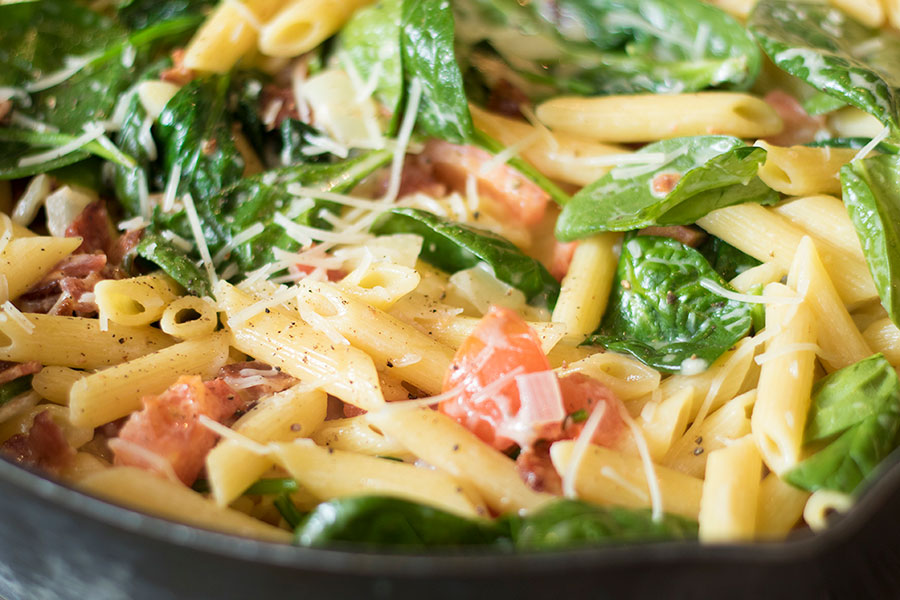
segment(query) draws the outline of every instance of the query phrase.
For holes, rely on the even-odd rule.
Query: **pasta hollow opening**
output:
[[[175,324],[182,324],[198,320],[203,316],[195,309],[189,307],[178,310],[174,316],[174,320]]]

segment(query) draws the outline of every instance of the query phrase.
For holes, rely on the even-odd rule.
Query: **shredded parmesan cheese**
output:
[[[206,415],[199,415],[198,422],[205,427],[225,440],[232,442],[254,454],[261,456],[266,456],[272,453],[271,447],[259,443],[218,422]]]
[[[100,53],[93,53],[85,56],[69,56],[64,59],[64,67],[57,71],[49,74],[25,85],[25,90],[32,93],[42,91],[55,86],[67,80],[77,73],[100,56]]]
[[[605,402],[595,407],[574,443],[568,466],[562,474],[563,493],[565,497],[572,499],[577,498],[577,492],[575,488],[575,480],[591,441],[595,434],[608,407]]]
[[[108,440],[108,447],[115,453],[122,451],[126,451],[146,462],[153,470],[163,475],[168,479],[174,482],[182,484],[170,462],[164,457],[142,446],[119,437]]]
[[[213,258],[213,264],[217,266],[230,254],[233,249],[253,239],[264,231],[264,224],[257,222],[237,234],[221,249],[217,253]]]
[[[619,403],[618,411],[622,419],[630,429],[641,458],[651,498],[652,514],[653,521],[658,523],[662,520],[663,512],[662,496],[658,478],[643,432],[631,417],[624,405]]]
[[[11,301],[7,300],[0,305],[0,310],[19,326],[27,333],[29,334],[33,333],[35,326],[20,310],[13,305]]]
[[[885,125],[884,129],[862,148],[858,152],[851,161],[852,162],[863,159],[879,145],[883,140],[887,138],[890,133],[890,128]]]
[[[192,198],[190,194],[185,194],[183,200],[186,212],[196,244],[209,279],[210,283],[213,288],[217,285],[218,279],[203,232],[201,224]]]
[[[728,290],[712,280],[703,278],[698,281],[699,285],[705,289],[715,294],[727,299],[739,302],[761,304],[798,304],[802,302],[804,298],[798,297],[779,297],[743,294],[734,291]]]
[[[414,78],[410,84],[409,95],[405,112],[397,138],[397,143],[392,160],[389,184],[384,199],[384,203],[393,203],[397,198],[400,188],[402,171],[406,153],[415,123],[422,94],[422,83],[418,78]]]
[[[19,159],[18,164],[19,167],[25,167],[37,165],[63,157],[73,153],[77,151],[89,143],[97,139],[105,133],[105,129],[100,125],[96,123],[89,123],[84,126],[84,133],[66,144],[45,152],[25,156]]]

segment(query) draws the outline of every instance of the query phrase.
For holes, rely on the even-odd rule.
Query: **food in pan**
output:
[[[0,442],[5,456],[93,494],[168,518],[241,535],[312,546],[348,543],[411,547],[482,545],[528,550],[632,540],[694,539],[716,542],[782,539],[797,527],[822,528],[830,511],[846,511],[900,442],[900,301],[895,283],[900,279],[900,8],[876,2],[808,3],[782,0],[706,3],[696,0],[365,0],[119,1],[38,0],[0,5],[0,192]]]

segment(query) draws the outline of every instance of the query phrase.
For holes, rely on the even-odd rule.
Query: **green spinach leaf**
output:
[[[36,163],[28,160],[24,166],[22,160],[65,146],[77,140],[77,136],[62,133],[0,128],[0,142],[4,142],[4,152],[0,160],[0,179],[12,179],[30,176],[82,161],[92,155],[100,157],[122,166],[132,166],[136,163],[133,158],[113,147],[104,146],[97,141],[92,141],[71,152],[55,158],[49,158]]]
[[[659,93],[692,92],[710,87],[749,88],[760,69],[760,55],[752,37],[732,18],[717,8],[696,0],[540,0],[523,4],[512,0],[468,0],[455,2],[460,38],[470,46],[486,43],[519,75],[554,92],[590,95],[650,92]]]
[[[291,498],[290,493],[284,492],[274,499],[273,504],[287,523],[292,529],[296,529],[304,519],[305,514],[299,511]]]
[[[4,384],[0,385],[0,406],[4,405],[15,398],[31,390],[32,376],[28,375],[10,381]]]
[[[198,296],[212,296],[211,285],[206,272],[195,263],[188,254],[151,229],[145,231],[141,240],[136,249],[138,256],[148,260],[158,266],[187,290],[190,294]]]
[[[805,145],[811,147],[831,147],[840,148],[861,149],[873,140],[869,138],[857,137],[846,137],[844,138],[833,138],[811,142]],[[886,142],[882,142],[875,146],[874,151],[884,154],[900,154],[900,148],[897,144]]]
[[[501,236],[463,224],[448,222],[429,212],[411,208],[396,208],[384,214],[373,226],[372,231],[377,234],[414,233],[424,237],[424,242],[420,256],[425,261],[451,273],[476,266],[482,262],[490,266],[498,279],[522,291],[532,304],[544,304],[553,307],[559,294],[559,284],[541,263],[523,253],[513,244]]]
[[[603,231],[627,231],[649,226],[690,224],[715,209],[745,202],[775,203],[779,196],[756,177],[757,170],[765,160],[766,152],[762,148],[748,147],[739,139],[727,136],[697,136],[665,140],[644,146],[637,154],[660,156],[657,161],[649,161],[649,167],[618,167],[574,195],[569,203],[565,205],[556,225],[556,234],[559,239],[569,241]]]
[[[408,548],[426,548],[467,545],[497,545],[505,534],[497,523],[467,519],[432,507],[398,498],[379,496],[361,496],[332,500],[318,505],[303,521],[295,532],[295,542],[300,546],[317,547],[343,542],[379,546],[396,546]]]
[[[763,263],[715,236],[711,236],[696,249],[706,258],[714,270],[725,280],[729,281],[745,271]]]
[[[635,541],[688,540],[697,538],[698,526],[696,522],[674,515],[665,515],[660,522],[653,521],[650,510],[634,510],[621,507],[602,507],[580,501],[558,500],[535,512],[524,517],[517,517],[512,520],[512,535],[516,548],[520,550],[548,550],[581,546]]]
[[[843,199],[856,230],[882,303],[895,324],[900,323],[900,184],[900,155],[880,155],[853,162],[841,168],[841,176]]]
[[[876,469],[879,463],[898,446],[900,429],[900,382],[894,369],[880,353],[835,372],[819,381],[814,389],[812,405],[806,426],[804,437],[807,444],[839,436],[785,474],[785,480],[798,487],[812,491],[819,489],[830,489],[850,494]]]
[[[142,29],[159,22],[187,16],[202,16],[215,4],[214,0],[131,0],[121,4],[118,13],[118,19],[129,28],[133,30]]]
[[[659,370],[678,373],[689,364],[695,371],[696,363],[687,361],[702,360],[707,366],[749,332],[752,320],[750,306],[746,303],[728,300],[711,291],[706,287],[730,288],[700,253],[670,238],[637,235],[624,244],[608,309],[597,332],[588,338],[584,343],[604,345],[609,350],[626,353]]]
[[[778,67],[791,74],[802,79],[817,89],[873,115],[896,134],[900,133],[900,95],[900,63],[895,59],[900,51],[900,35],[890,30],[872,30],[855,21],[840,10],[829,5],[791,0],[761,0],[756,6],[749,20],[749,27],[764,50]]]

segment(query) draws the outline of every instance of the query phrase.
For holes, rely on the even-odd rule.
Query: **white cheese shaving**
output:
[[[261,456],[266,456],[272,453],[272,448],[257,442],[218,422],[206,415],[200,415],[198,421],[202,425],[225,440],[230,441],[254,454]]]
[[[273,217],[273,222],[282,227],[289,236],[303,246],[308,246],[312,245],[314,239],[344,244],[363,243],[371,237],[370,235],[344,231],[327,231],[316,228],[303,225],[291,221],[280,212],[276,212]]]
[[[758,365],[762,365],[772,360],[794,352],[812,352],[827,359],[828,358],[823,356],[824,352],[817,344],[808,342],[800,343],[788,344],[774,349],[768,350],[754,359]]]
[[[142,216],[137,216],[130,219],[125,220],[121,221],[117,224],[117,229],[120,231],[124,231],[144,228],[149,225],[149,222],[145,220]]]
[[[193,199],[190,194],[185,194],[183,198],[185,209],[198,250],[209,279],[210,283],[213,288],[217,285],[218,279],[203,232]]]
[[[0,305],[0,310],[19,326],[27,333],[29,334],[33,333],[35,326],[18,308],[13,305],[11,301],[7,300]]]
[[[182,237],[170,230],[162,230],[161,235],[162,237],[177,247],[185,252],[189,252],[194,249],[194,244],[190,241]]]
[[[59,129],[54,126],[37,120],[27,116],[17,111],[13,111],[10,115],[10,123],[21,127],[27,129],[42,133],[58,133]]]
[[[578,473],[591,441],[595,434],[608,407],[605,401],[595,407],[573,445],[569,463],[564,473],[560,474],[562,479],[563,495],[567,498],[573,499],[577,498],[575,483]]]
[[[129,453],[142,460],[155,471],[163,475],[168,479],[174,482],[181,484],[180,480],[175,472],[171,462],[164,457],[142,446],[119,437],[108,440],[108,445],[115,455],[123,451]]]
[[[262,299],[247,307],[236,312],[228,318],[228,325],[233,328],[241,325],[250,319],[266,310],[266,309],[281,305],[290,300],[296,297],[297,291],[295,287],[283,287],[267,298]]]
[[[705,289],[715,294],[730,300],[747,303],[764,304],[799,304],[804,300],[800,297],[779,297],[743,294],[734,291],[728,290],[717,283],[709,279],[704,278],[699,280],[699,285]]]
[[[162,207],[163,212],[170,212],[173,210],[181,177],[182,168],[181,164],[176,162],[171,169],[164,193]]]
[[[524,137],[495,155],[490,161],[483,163],[479,169],[479,174],[483,176],[489,174],[495,169],[505,164],[510,160],[518,156],[520,152],[532,146],[539,141],[541,136],[540,132],[536,131]]]
[[[640,456],[641,458],[651,498],[652,516],[653,521],[658,523],[662,520],[663,514],[663,509],[662,496],[656,469],[651,457],[647,443],[642,430],[631,417],[624,405],[619,403],[618,411],[622,419],[630,429]]]
[[[105,133],[105,129],[97,123],[89,123],[84,126],[85,132],[68,143],[48,151],[36,154],[25,156],[19,159],[18,164],[19,167],[26,167],[40,164],[66,156],[77,151],[87,144],[97,139]]]
[[[32,93],[45,90],[55,86],[65,81],[70,78],[101,55],[99,52],[83,56],[67,56],[64,60],[64,67],[57,71],[49,74],[25,85],[25,90]]]
[[[887,138],[890,133],[890,128],[885,125],[884,129],[862,148],[858,152],[851,161],[852,162],[863,159],[879,145],[883,140]]]
[[[395,367],[404,367],[419,363],[422,358],[420,355],[413,353],[408,353],[398,358],[390,359],[391,364]]]
[[[299,311],[300,317],[309,325],[327,337],[333,343],[346,346],[350,345],[349,340],[345,337],[331,324],[327,318],[317,313],[311,308],[307,306],[302,306]]]
[[[32,103],[30,95],[24,89],[8,86],[0,86],[0,102],[14,99],[18,99],[24,107],[30,107]]]
[[[264,224],[257,222],[237,234],[223,246],[212,259],[214,265],[218,266],[231,252],[235,248],[253,239],[264,231]]]
[[[384,199],[384,203],[393,203],[397,198],[400,188],[402,172],[406,153],[415,123],[422,95],[422,83],[418,78],[414,78],[410,85],[409,93],[406,110],[397,137],[397,143],[392,159],[389,183]]]

